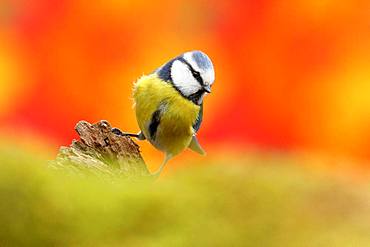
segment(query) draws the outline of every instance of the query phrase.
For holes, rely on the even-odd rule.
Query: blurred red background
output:
[[[206,149],[219,146],[230,149],[252,146],[260,149],[289,151],[299,150],[366,159],[370,159],[370,6],[369,0],[316,0],[280,1],[264,0],[200,1],[182,0],[160,1],[120,1],[116,0],[98,1],[72,0],[1,0],[0,5],[0,133],[25,138],[30,136],[51,142],[56,151],[59,145],[66,145],[76,136],[73,130],[75,123],[82,119],[93,121],[107,119],[114,125],[129,131],[138,131],[132,104],[131,93],[132,83],[141,75],[150,72],[171,58],[186,51],[198,49],[207,53],[215,63],[216,79],[212,94],[205,99],[205,118],[198,138]],[[156,152],[145,143],[144,152]]]

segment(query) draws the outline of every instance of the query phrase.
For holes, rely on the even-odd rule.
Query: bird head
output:
[[[211,93],[211,88],[215,78],[214,68],[212,62],[206,54],[200,51],[189,51],[173,59],[158,69],[156,72],[162,80],[170,82],[181,95],[198,105],[202,104],[205,95]]]

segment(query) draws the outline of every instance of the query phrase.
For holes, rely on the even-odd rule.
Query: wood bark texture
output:
[[[102,120],[94,124],[84,121],[78,122],[75,128],[81,140],[73,140],[69,147],[61,147],[56,159],[51,164],[51,168],[60,169],[77,172],[82,172],[82,171],[100,176],[117,177],[122,177],[130,179],[137,179],[151,176],[151,175],[140,153],[139,147],[130,137],[117,135],[112,132],[112,128],[108,121]]]

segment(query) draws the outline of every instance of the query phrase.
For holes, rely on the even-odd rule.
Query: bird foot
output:
[[[126,136],[135,137],[139,139],[140,135],[138,134],[129,133],[123,132],[118,128],[112,128],[111,132],[112,131],[115,134],[121,136]]]

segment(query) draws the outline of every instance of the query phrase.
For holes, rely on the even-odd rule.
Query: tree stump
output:
[[[151,175],[140,153],[139,147],[130,137],[113,134],[111,125],[107,121],[103,120],[94,124],[83,121],[78,122],[75,128],[81,140],[73,140],[69,147],[61,147],[56,159],[49,165],[55,169],[60,169],[80,173],[84,172],[106,177],[121,177],[131,179],[136,179],[150,177]]]

